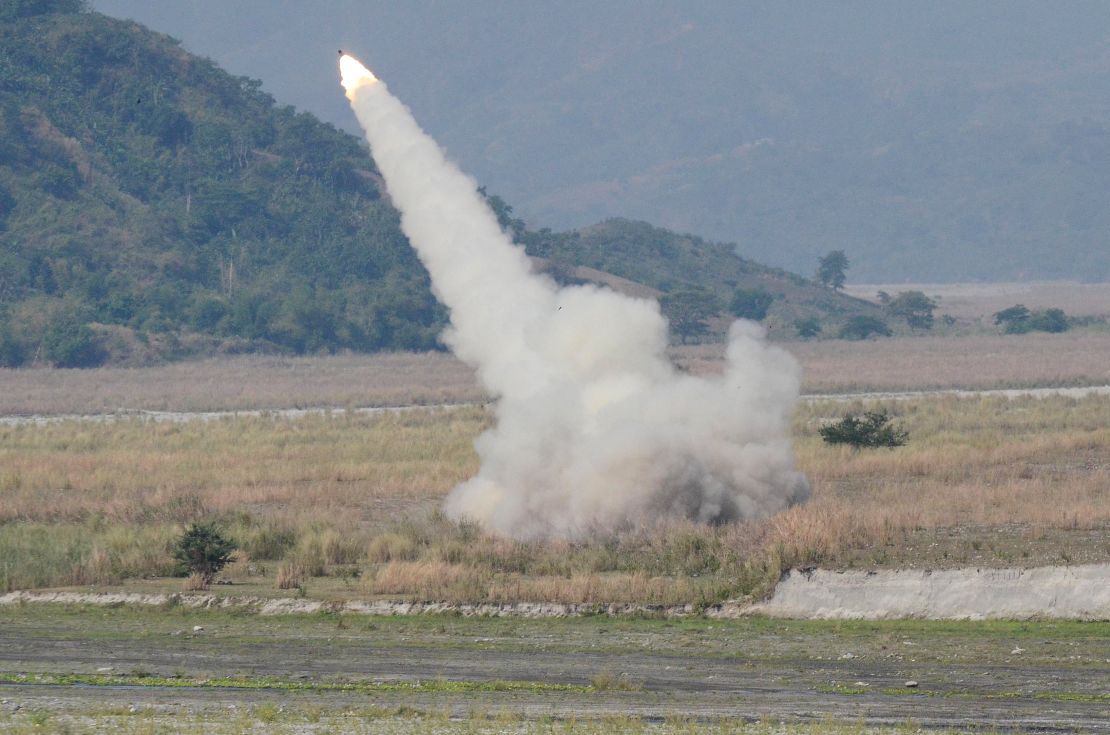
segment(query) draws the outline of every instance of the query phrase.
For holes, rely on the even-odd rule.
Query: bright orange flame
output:
[[[377,78],[360,62],[350,55],[344,54],[340,58],[339,64],[341,73],[341,84],[345,88],[347,97],[352,100],[355,92],[359,87],[378,82]]]

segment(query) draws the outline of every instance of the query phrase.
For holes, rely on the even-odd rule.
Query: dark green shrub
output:
[[[200,574],[208,584],[215,576],[230,560],[237,547],[233,541],[223,536],[216,524],[208,522],[192,523],[174,544],[173,555],[178,564],[178,575]]]
[[[66,312],[58,315],[48,323],[42,337],[43,355],[54,367],[69,368],[95,367],[103,362],[105,355],[96,343],[94,334],[89,326],[81,322],[74,314]]]
[[[1052,308],[1044,310],[1031,311],[1021,303],[993,314],[994,324],[1002,326],[1005,334],[1022,334],[1034,331],[1041,331],[1053,333],[1060,333],[1068,330],[1070,326],[1068,318],[1060,308]]]
[[[865,412],[861,415],[849,414],[839,422],[820,428],[819,433],[827,444],[848,444],[855,448],[895,447],[904,445],[908,439],[908,432],[891,425],[891,419],[885,409]]]
[[[0,367],[14,368],[23,365],[28,358],[26,346],[18,340],[6,324],[0,321]]]
[[[1022,304],[1018,304],[995,313],[993,319],[995,324],[1003,327],[1003,331],[1008,334],[1019,334],[1029,331],[1028,323],[1031,313],[1029,309]]]
[[[884,320],[875,317],[860,315],[850,318],[840,329],[839,336],[844,339],[863,340],[873,335],[884,336],[891,336],[892,332]]]
[[[794,325],[799,337],[803,339],[810,339],[819,335],[822,329],[819,320],[815,317],[810,317],[802,318],[795,321]]]
[[[1046,310],[1033,312],[1028,321],[1029,329],[1035,331],[1042,331],[1052,333],[1060,333],[1068,330],[1070,325],[1066,314],[1060,308],[1051,308]]]
[[[740,288],[735,291],[729,306],[730,312],[738,318],[749,319],[755,321],[761,321],[766,317],[774,298],[769,292],[762,288],[748,289]]]

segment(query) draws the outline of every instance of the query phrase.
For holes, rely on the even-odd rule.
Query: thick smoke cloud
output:
[[[474,181],[460,172],[414,121],[409,111],[353,59],[343,57],[344,84],[394,203],[401,212],[403,229],[429,271],[436,296],[451,309],[451,326],[443,338],[454,353],[476,369],[480,380],[496,399],[496,424],[476,441],[481,464],[478,475],[454,489],[445,503],[449,516],[474,518],[488,528],[518,538],[579,537],[677,518],[713,523],[764,517],[809,497],[807,480],[795,469],[789,433],[791,412],[799,390],[799,368],[789,353],[765,343],[760,326],[739,320],[730,328],[726,370],[722,376],[695,377],[679,373],[666,358],[667,325],[654,301],[632,298],[592,286],[557,287],[550,279],[534,273],[522,249],[510,241],[478,192]]]

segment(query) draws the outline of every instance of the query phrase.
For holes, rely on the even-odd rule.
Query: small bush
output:
[[[229,561],[237,547],[233,541],[224,537],[214,523],[193,523],[175,542],[173,556],[178,561],[179,574],[201,575],[207,585]]]
[[[42,337],[43,355],[54,367],[65,368],[79,368],[94,367],[102,364],[106,356],[95,341],[95,335],[89,326],[78,319],[74,314],[62,313],[48,323]]]
[[[822,328],[820,323],[817,317],[810,317],[802,318],[795,321],[794,325],[799,337],[803,339],[810,339],[820,335]]]
[[[774,300],[774,296],[761,287],[753,289],[740,288],[735,291],[729,306],[730,311],[735,317],[757,321],[762,321],[766,316]]]
[[[885,410],[867,411],[863,415],[849,414],[837,423],[820,428],[819,432],[827,444],[848,444],[855,448],[895,447],[904,445],[908,439],[908,432],[898,429],[891,424],[891,419]]]
[[[1061,333],[1068,330],[1070,325],[1066,314],[1060,308],[1051,308],[1046,310],[1033,312],[1029,320],[1029,329],[1036,331],[1042,331],[1052,333]]]
[[[0,321],[0,367],[7,367],[12,368],[21,366],[28,360],[28,352],[26,346],[15,336],[7,325]]]
[[[874,335],[891,337],[892,332],[886,322],[875,317],[859,315],[851,318],[840,329],[839,336],[844,339],[857,340],[862,340]]]

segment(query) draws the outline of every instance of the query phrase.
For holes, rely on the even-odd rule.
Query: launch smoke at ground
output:
[[[449,516],[474,518],[490,529],[519,538],[576,537],[675,519],[717,522],[765,517],[809,497],[808,483],[794,467],[789,433],[791,412],[799,390],[799,368],[789,353],[765,343],[760,326],[739,320],[731,327],[724,375],[700,379],[678,373],[666,358],[667,325],[654,301],[636,299],[591,286],[558,287],[547,278],[533,273],[527,255],[505,235],[471,179],[459,171],[415,122],[408,109],[357,61],[346,55],[340,61],[343,83],[407,235],[431,275],[434,293],[451,311],[451,324],[444,341],[459,358],[476,368],[479,379],[496,399],[496,424],[476,441],[481,463],[477,476],[454,489],[445,503]]]

